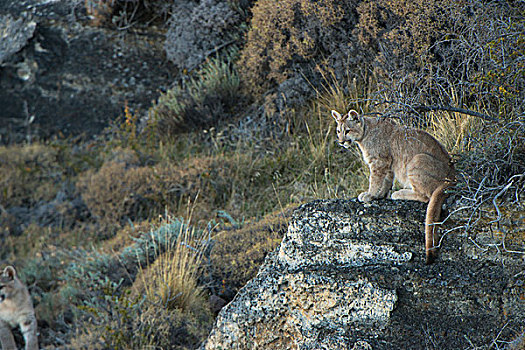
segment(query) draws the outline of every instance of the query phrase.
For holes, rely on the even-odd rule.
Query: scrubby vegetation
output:
[[[482,245],[499,247],[503,251],[524,251],[525,146],[524,93],[525,78],[525,8],[520,1],[367,1],[260,0],[252,2],[216,1],[209,7],[186,4],[202,22],[214,13],[200,14],[216,7],[230,14],[234,32],[225,42],[217,41],[211,51],[201,43],[187,52],[195,56],[176,56],[184,28],[172,28],[165,44],[169,56],[181,63],[180,79],[150,108],[148,121],[142,122],[124,106],[123,116],[94,141],[79,144],[74,140],[43,140],[37,144],[0,146],[0,231],[2,259],[17,264],[34,297],[41,328],[42,345],[81,348],[195,348],[207,334],[213,321],[210,296],[229,301],[238,289],[255,274],[265,255],[279,244],[291,211],[296,205],[317,198],[353,197],[367,186],[366,172],[358,155],[337,146],[329,109],[356,109],[364,113],[376,113],[427,129],[445,144],[454,157],[460,175],[457,188],[453,190],[455,231],[467,232]],[[85,6],[98,25],[112,23],[121,28],[143,17],[145,23],[167,13],[165,1],[86,1]],[[307,78],[311,92],[300,105],[283,98],[281,112],[275,114],[270,99],[282,97],[274,90],[299,77]],[[497,232],[489,239],[482,233],[488,231]],[[239,19],[248,18],[247,27]]]
[[[236,70],[233,66],[233,62],[235,55],[235,50],[230,50],[224,59],[212,58],[206,61],[195,76],[181,82],[181,86],[177,86],[161,96],[152,111],[152,123],[156,125],[158,133],[162,136],[171,135],[200,127],[205,127],[213,125],[222,120],[226,119],[235,113],[234,108],[239,105],[239,101],[244,97],[240,89],[238,76]]]

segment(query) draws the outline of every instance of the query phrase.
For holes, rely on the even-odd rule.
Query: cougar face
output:
[[[332,109],[332,115],[337,122],[337,126],[336,131],[337,131],[338,143],[342,146],[346,148],[350,147],[353,141],[359,140],[363,135],[363,124],[356,111],[352,110],[346,115],[342,116],[336,111]]]

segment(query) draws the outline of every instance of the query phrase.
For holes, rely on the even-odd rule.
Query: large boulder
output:
[[[438,262],[430,266],[424,265],[424,214],[426,205],[421,203],[385,200],[362,204],[355,200],[319,200],[299,207],[292,216],[287,233],[280,247],[268,257],[258,273],[219,314],[216,324],[202,349],[456,349],[497,344],[501,348],[525,330],[525,280],[523,255],[513,253],[505,256],[480,251],[467,237],[450,233],[443,242]]]

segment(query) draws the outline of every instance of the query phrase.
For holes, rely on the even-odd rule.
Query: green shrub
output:
[[[195,75],[180,86],[173,88],[160,96],[158,101],[151,111],[151,123],[155,124],[160,135],[164,137],[169,137],[187,130],[204,127],[216,124],[218,121],[226,119],[234,114],[233,108],[242,100],[242,94],[239,88],[239,80],[236,71],[231,62],[234,54],[230,54],[225,60],[218,59],[209,59]]]
[[[204,303],[197,309],[187,313],[177,309],[168,311],[162,304],[153,304],[146,300],[132,298],[125,294],[117,297],[111,294],[109,287],[104,298],[105,302],[99,302],[103,308],[83,308],[88,312],[92,312],[96,321],[91,320],[81,324],[76,334],[68,345],[76,349],[143,349],[147,348],[156,349],[194,349],[207,337],[212,325],[213,317]]]
[[[188,246],[197,242],[206,242],[205,232],[194,229],[181,220],[173,219],[165,222],[159,227],[140,234],[133,244],[116,253],[108,254],[97,251],[81,254],[83,260],[69,264],[65,270],[65,279],[73,292],[70,299],[77,308],[76,312],[77,333],[71,342],[71,347],[92,349],[101,348],[143,348],[148,347],[185,349],[194,348],[208,333],[213,319],[210,311],[195,282],[197,274],[186,274],[186,290],[195,293],[192,298],[186,299],[186,303],[181,304],[175,301],[180,295],[174,290],[170,300],[159,299],[147,283],[158,283],[154,285],[162,288],[163,275],[154,273],[155,267],[161,267],[161,271],[167,271],[169,266],[163,264],[165,257],[170,257],[170,263],[175,261],[175,256],[181,257],[184,264],[177,266],[195,271],[200,268],[200,255]],[[137,280],[134,293],[128,287],[133,279]],[[141,271],[140,265],[150,267]],[[185,241],[191,236],[194,241]]]
[[[201,273],[203,256],[208,246],[208,240],[198,231],[189,227],[185,227],[181,225],[177,233],[167,232],[163,244],[155,248],[153,264],[139,265],[139,272],[135,280],[133,287],[134,294],[140,296],[144,295],[151,303],[162,305],[169,310],[178,309],[185,311],[190,311],[198,305],[204,304],[203,291],[198,285],[198,279]],[[166,246],[163,250],[162,245]]]

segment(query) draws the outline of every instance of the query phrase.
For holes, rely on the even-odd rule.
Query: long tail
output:
[[[436,243],[440,241],[437,236],[437,227],[434,223],[439,222],[442,205],[446,197],[444,190],[449,187],[453,186],[454,182],[447,181],[434,190],[428,204],[426,213],[425,228],[425,237],[426,259],[426,264],[430,264],[434,262],[437,257],[438,249],[437,251]]]

